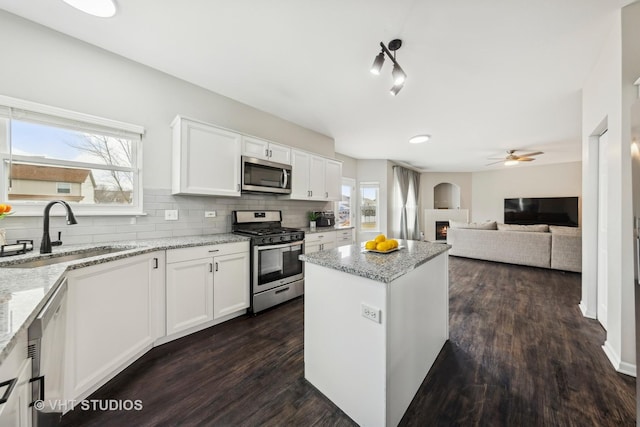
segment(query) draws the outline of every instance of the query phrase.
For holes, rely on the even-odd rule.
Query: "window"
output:
[[[62,183],[58,182],[56,186],[57,186],[57,193],[60,194],[71,194],[71,183]]]
[[[0,96],[0,130],[6,130],[0,133],[0,171],[3,179],[0,200],[7,200],[16,207],[15,212],[22,214],[41,214],[44,204],[52,200],[64,200],[71,204],[76,214],[140,214],[142,210],[142,186],[140,168],[142,127],[136,126],[6,97]]]
[[[375,182],[362,182],[360,185],[360,231],[375,232],[380,231],[379,216],[379,183]]]
[[[354,225],[352,208],[351,210],[352,197],[355,192],[355,180],[350,178],[342,178],[341,200],[335,203],[335,207],[336,225],[339,227],[348,227]]]

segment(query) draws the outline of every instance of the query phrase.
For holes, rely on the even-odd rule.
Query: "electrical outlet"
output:
[[[213,211],[205,211],[204,214],[205,218],[213,218],[217,216],[217,214],[215,210]]]
[[[178,220],[178,210],[165,210],[165,220]]]
[[[370,306],[362,302],[361,306],[361,310],[362,316],[377,323],[381,323],[381,310],[378,308]]]

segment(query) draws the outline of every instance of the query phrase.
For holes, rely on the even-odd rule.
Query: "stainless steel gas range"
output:
[[[263,211],[245,210],[232,212],[232,229],[234,233],[251,237],[251,304],[250,311],[254,314],[273,306],[304,294],[304,263],[297,258],[304,253],[304,231],[298,229],[282,227],[282,211]]]

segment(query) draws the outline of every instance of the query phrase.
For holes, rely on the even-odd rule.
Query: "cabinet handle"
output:
[[[272,150],[269,150],[269,157],[272,157]]]
[[[157,269],[158,269],[159,265],[159,261],[158,258],[153,258],[154,262],[154,267],[152,268]]]
[[[0,399],[0,404],[5,404],[10,396],[10,395],[14,388],[17,381],[17,377],[13,379],[5,381],[1,383],[0,384],[0,388],[8,385],[7,389],[4,394]]]
[[[325,192],[325,198],[328,198],[328,192]]]
[[[313,193],[311,189],[310,192],[310,196],[313,196]]]
[[[265,157],[269,157],[269,150],[267,149],[265,149]]]
[[[44,376],[37,376],[39,377],[31,378],[28,383],[32,383],[37,381],[40,382],[39,393],[39,399],[40,401],[44,401],[45,397],[45,380]],[[30,407],[34,406],[35,402],[35,400],[28,405]]]
[[[291,288],[287,287],[286,288],[275,291],[274,294],[277,294],[288,291]]]
[[[214,249],[216,250],[210,250],[207,252],[212,253],[219,252],[219,249]]]
[[[209,267],[210,267],[209,271],[212,272],[213,272],[213,264],[211,263],[209,263]]]
[[[215,262],[215,270],[217,273],[218,269],[218,262]]]

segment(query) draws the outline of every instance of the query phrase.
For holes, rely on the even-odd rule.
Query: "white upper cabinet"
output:
[[[341,200],[342,174],[342,162],[328,159],[326,160],[325,177],[325,184],[326,196],[328,200],[337,201]]]
[[[309,174],[309,186],[310,194],[309,199],[314,200],[326,200],[325,182],[326,172],[325,174],[326,160],[323,158],[312,154],[310,157],[308,170]]]
[[[291,151],[290,147],[278,144],[264,140],[252,137],[244,136],[242,139],[242,155],[247,156],[289,165],[291,164]]]
[[[172,173],[172,193],[177,194],[240,196],[240,159],[242,135],[216,127],[208,124],[177,116],[172,124],[173,132]]]
[[[301,199],[306,200],[310,198],[310,191],[309,180],[310,174],[309,169],[309,165],[311,154],[303,151],[293,149],[291,150],[292,164],[292,191],[290,195],[290,199]]]
[[[329,159],[306,152],[294,149],[291,150],[292,166],[292,192],[287,198],[302,200],[311,200],[330,201],[339,200],[341,192],[342,163],[335,160]]]

